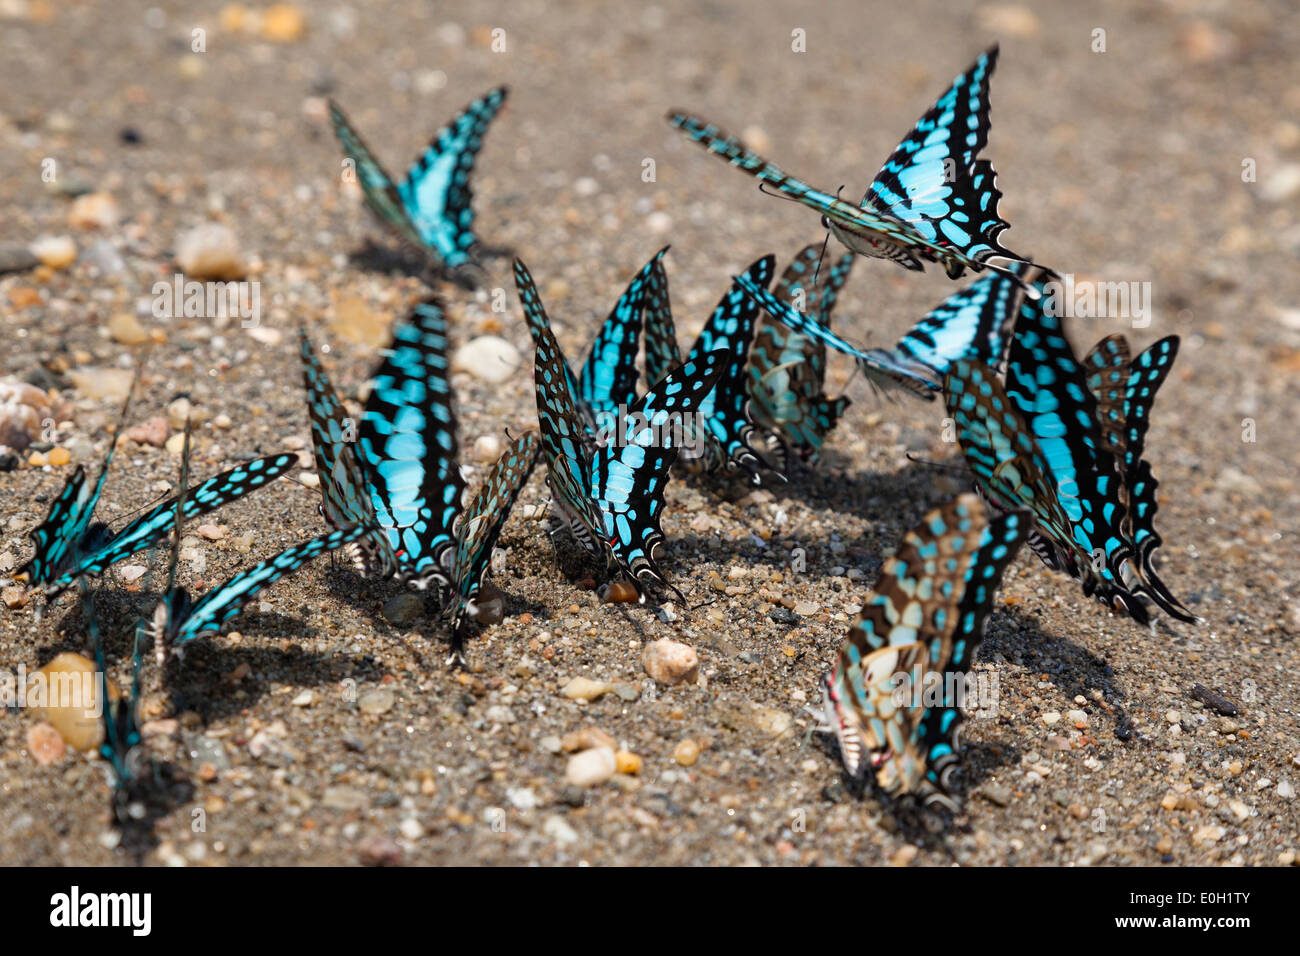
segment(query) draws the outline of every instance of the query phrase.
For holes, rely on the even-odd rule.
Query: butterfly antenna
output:
[[[814,289],[817,287],[819,279],[820,269],[823,260],[828,246],[829,240],[831,234],[828,229],[816,265],[812,282]]]

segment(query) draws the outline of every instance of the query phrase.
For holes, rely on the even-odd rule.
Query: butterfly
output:
[[[747,392],[750,401],[749,410],[754,422],[774,436],[786,451],[787,464],[790,450],[806,462],[816,461],[825,437],[851,403],[845,396],[829,400],[823,391],[826,365],[826,348],[822,339],[802,334],[775,320],[764,309],[750,352]],[[819,326],[829,329],[831,313],[840,289],[847,279],[856,257],[849,252],[832,264],[825,277],[813,284],[821,260],[821,246],[814,243],[803,248],[786,268],[773,291],[776,298],[798,312],[812,311]]]
[[[730,470],[743,468],[759,483],[758,467],[772,468],[752,445],[757,428],[749,412],[748,379],[746,369],[759,314],[756,304],[735,282],[719,302],[685,359],[697,364],[704,355],[722,350],[728,357],[715,387],[698,407],[698,416],[705,424],[701,434],[690,433],[687,445],[702,446],[702,454],[687,453],[688,459],[711,473],[724,465]],[[660,269],[647,285],[645,332],[647,381],[657,383],[682,363],[668,296],[666,274]],[[774,275],[775,257],[770,254],[754,262],[743,276],[749,284],[765,289]]]
[[[530,273],[521,261],[514,260],[515,278],[528,326],[535,342],[535,384],[542,450],[557,511],[584,549],[594,556],[605,554],[644,589],[648,585],[672,588],[656,562],[664,537],[660,524],[667,475],[682,442],[683,418],[693,413],[718,380],[725,357],[713,352],[685,363],[641,397],[618,421],[609,441],[593,448],[585,439],[586,429],[578,412],[566,360],[556,341]]]
[[[880,789],[891,796],[908,793],[955,810],[951,776],[958,762],[958,733],[969,682],[966,678],[1003,574],[1022,544],[1030,521],[1018,512],[991,512],[977,495],[965,494],[926,515],[882,567],[873,594],[853,624],[832,671],[822,680],[824,718],[837,737],[844,769],[851,778],[860,779],[871,770]]]
[[[440,300],[429,298],[416,304],[405,320],[394,327],[392,343],[375,373],[357,433],[356,451],[364,477],[375,522],[387,537],[387,549],[396,559],[401,579],[422,589],[434,584],[440,589],[449,585],[455,538],[454,525],[461,508],[465,483],[459,470],[456,425],[449,381],[448,340],[445,313]]]
[[[1163,543],[1153,524],[1158,505],[1154,494],[1158,485],[1152,474],[1150,464],[1142,456],[1151,407],[1156,393],[1171,369],[1180,343],[1177,335],[1166,336],[1131,360],[1129,346],[1123,335],[1111,335],[1098,342],[1083,360],[1088,386],[1097,401],[1097,416],[1104,446],[1111,454],[1120,472],[1119,495],[1125,509],[1123,531],[1136,550],[1141,590],[1173,617],[1190,622],[1197,620],[1165,586],[1153,569],[1153,553]]]
[[[108,450],[94,485],[88,485],[85,468],[79,464],[52,504],[45,521],[28,534],[34,541],[34,554],[15,576],[25,576],[33,585],[46,585],[78,561],[83,555],[101,550],[111,539],[113,534],[106,524],[92,522],[93,514],[103,488],[129,408],[135,383],[133,379],[109,443]]]
[[[474,604],[496,540],[514,502],[530,474],[537,449],[535,434],[522,436],[501,457],[467,509],[461,507],[465,484],[460,472],[454,408],[449,381],[448,342],[445,312],[439,299],[430,297],[414,305],[406,319],[394,328],[392,344],[378,368],[359,424],[350,420],[304,333],[299,338],[312,427],[313,449],[322,491],[322,512],[337,530],[363,526],[369,529],[347,537],[348,546],[361,545],[354,554],[362,573],[393,574],[423,590],[432,587],[453,621],[452,662],[461,662],[465,622],[478,612]]]
[[[190,641],[205,635],[219,633],[223,625],[264,588],[296,570],[315,557],[356,540],[371,529],[361,526],[336,530],[285,550],[276,556],[234,576],[206,593],[196,601],[176,581],[184,519],[184,503],[187,497],[190,439],[190,430],[187,422],[183,448],[180,490],[177,498],[172,547],[169,561],[167,589],[156,607],[149,628],[149,635],[154,641],[158,665],[164,666],[169,647],[184,648]]]
[[[452,574],[451,600],[447,612],[451,622],[452,639],[451,661],[463,663],[464,634],[469,621],[478,617],[479,609],[475,601],[491,561],[493,550],[515,501],[532,472],[541,446],[537,431],[529,431],[513,441],[499,458],[471,501],[459,523]]]
[[[869,381],[883,389],[898,387],[928,401],[942,388],[942,380],[952,362],[960,358],[976,358],[998,367],[1003,361],[1009,340],[1009,330],[1029,289],[1041,297],[1046,283],[1056,276],[1049,269],[1019,261],[1008,268],[1015,279],[993,272],[946,299],[905,334],[893,349],[859,349],[838,336],[819,317],[796,309],[793,304],[741,277],[736,280],[756,302],[783,325],[855,358]]]
[[[950,279],[960,278],[967,269],[977,272],[989,269],[1010,274],[1005,263],[1023,259],[1000,244],[997,236],[1010,225],[998,215],[999,192],[991,163],[976,158],[987,143],[989,128],[989,81],[999,56],[996,45],[976,59],[952,84],[897,147],[868,188],[859,207],[811,187],[789,175],[710,123],[683,112],[669,112],[668,121],[691,139],[777,190],[777,194],[820,212],[825,226],[848,248],[861,256],[889,259],[912,271],[922,271],[924,262],[941,263]]]
[[[463,285],[472,288],[476,283],[466,267],[475,266],[478,252],[485,252],[473,230],[472,192],[469,181],[487,127],[504,104],[508,90],[505,86],[494,89],[471,103],[435,134],[429,145],[410,168],[405,179],[397,185],[385,171],[335,102],[330,101],[329,108],[333,129],[353,167],[369,208],[380,220]]]
[[[46,586],[47,595],[52,599],[83,576],[97,576],[113,564],[154,544],[170,532],[175,522],[178,499],[172,498],[154,507],[115,533],[104,527],[92,527],[76,557],[53,566],[43,552],[45,537],[40,533],[58,519],[58,512],[68,492],[67,487],[55,502],[45,523],[32,534],[37,546],[36,554],[25,568],[38,567],[48,582]],[[183,517],[188,520],[210,512],[268,484],[295,466],[298,461],[297,454],[278,454],[248,461],[203,482],[187,495],[182,507]],[[75,474],[69,484],[77,480]]]
[[[565,368],[571,394],[578,397],[578,404],[593,440],[600,441],[615,426],[619,416],[637,401],[637,363],[646,290],[652,275],[662,272],[661,260],[668,250],[666,245],[632,278],[599,330],[579,375],[575,377],[566,364]]]

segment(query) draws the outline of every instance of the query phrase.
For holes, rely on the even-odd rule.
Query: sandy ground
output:
[[[1152,322],[1083,318],[1069,328],[1080,351],[1110,331],[1127,331],[1139,347],[1177,331],[1184,347],[1156,406],[1148,451],[1161,484],[1162,577],[1207,623],[1143,628],[1109,614],[1025,551],[1010,570],[977,667],[999,680],[998,716],[967,725],[966,812],[946,834],[930,835],[870,795],[851,794],[804,710],[888,548],[960,480],[906,457],[948,461],[939,404],[879,400],[834,357],[830,383],[855,399],[818,470],[765,489],[679,479],[668,489],[669,572],[703,609],[666,623],[644,608],[604,605],[578,583],[593,571],[566,545],[557,563],[542,527],[523,512],[546,501],[539,467],[504,535],[507,620],[471,642],[472,674],[444,670],[445,633],[431,615],[397,627],[380,612],[396,586],[364,585],[323,561],[268,591],[221,638],[203,642],[146,702],[153,750],[175,782],[147,825],[115,829],[101,762],[73,755],[42,767],[26,748],[33,715],[12,709],[0,719],[0,863],[356,864],[366,850],[416,863],[795,864],[1289,864],[1300,849],[1300,767],[1295,374],[1300,367],[1300,140],[1299,19],[1289,2],[1062,5],[1034,12],[1004,5],[827,3],[814,14],[780,4],[612,6],[491,3],[307,5],[305,35],[273,44],[192,3],[45,3],[1,3],[5,99],[0,107],[0,197],[6,244],[73,234],[83,254],[67,271],[0,275],[5,375],[59,385],[62,368],[145,366],[132,425],[185,395],[210,416],[196,437],[198,475],[308,438],[293,331],[302,322],[322,344],[340,390],[354,399],[375,359],[375,336],[421,292],[419,281],[360,253],[395,245],[338,184],[341,154],[321,116],[321,95],[336,95],[390,169],[401,170],[435,128],[464,103],[499,82],[512,86],[509,106],[490,130],[475,179],[481,236],[514,247],[529,265],[575,362],[628,276],[665,242],[680,334],[695,333],[732,274],[769,251],[783,262],[820,233],[809,212],[760,195],[750,180],[683,141],[662,119],[667,108],[685,107],[747,136],[798,175],[856,197],[894,144],[958,70],[999,39],[991,141],[1012,248],[1079,277],[1151,283]],[[148,315],[151,283],[172,274],[176,234],[212,218],[232,226],[260,284],[264,330]],[[478,298],[446,287],[455,342],[498,333],[521,349],[521,370],[502,386],[456,375],[462,442],[535,424],[531,351],[505,260]],[[197,540],[207,570],[182,563],[183,580],[199,589],[322,529],[313,490],[285,481],[218,513],[225,540]],[[842,296],[837,327],[855,340],[885,345],[958,285],[863,260]],[[2,664],[35,666],[87,642],[75,599],[0,610]],[[27,539],[70,470],[24,464],[0,475],[1,552],[24,561]],[[161,448],[128,444],[119,452],[98,513],[116,522],[177,480],[177,459]],[[641,770],[585,791],[568,786],[556,737],[595,727],[641,758]],[[163,557],[133,586],[109,574],[99,597],[115,675],[125,677],[130,626],[161,586]],[[71,200],[40,180],[47,157],[119,206],[119,224],[88,233],[68,225]],[[657,691],[640,666],[643,643],[667,636],[697,647],[703,681]],[[116,406],[69,390],[73,427],[59,438],[98,467]],[[118,344],[107,320],[142,306],[141,324],[166,338],[154,348]],[[564,699],[559,689],[577,675],[627,685],[589,704]],[[1243,712],[1225,719],[1190,697],[1197,682],[1227,695]],[[99,275],[86,252],[103,240],[124,259],[123,272]],[[769,616],[780,600],[803,606],[794,625]],[[686,739],[702,748],[690,767],[673,760]],[[1087,726],[1043,721],[1079,709]],[[194,27],[205,28],[206,53],[190,52]],[[791,571],[792,549],[806,550],[807,572]],[[806,53],[791,52],[793,30],[806,30]],[[492,311],[492,288],[505,288],[506,311]]]

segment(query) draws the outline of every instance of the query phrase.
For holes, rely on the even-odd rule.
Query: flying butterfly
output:
[[[568,365],[555,337],[530,273],[522,262],[515,260],[515,278],[528,326],[536,344],[535,381],[542,450],[548,466],[548,481],[556,509],[580,544],[593,556],[606,556],[643,589],[649,585],[672,588],[656,561],[664,539],[660,524],[667,476],[683,438],[683,418],[695,411],[717,382],[725,356],[712,352],[670,373],[616,421],[611,439],[601,446],[591,447],[572,389]]]
[[[505,86],[493,89],[471,103],[435,134],[427,148],[420,154],[401,183],[394,183],[335,102],[329,103],[332,126],[349,160],[368,206],[381,221],[461,285],[472,288],[478,284],[474,275],[480,254],[494,254],[498,251],[484,248],[473,230],[474,217],[470,177],[487,128],[505,102],[508,90]]]
[[[912,271],[922,271],[924,261],[941,264],[950,278],[960,278],[968,268],[977,273],[987,268],[1014,276],[1007,266],[1022,258],[1001,245],[998,236],[1010,225],[997,213],[1000,194],[991,162],[976,158],[987,143],[990,126],[988,83],[998,60],[997,46],[980,55],[952,84],[899,145],[875,177],[858,207],[795,179],[710,123],[683,112],[669,112],[668,121],[690,138],[776,190],[775,194],[814,209],[822,215],[824,225],[848,248],[861,256],[889,259]]]
[[[883,566],[872,595],[850,629],[836,663],[822,683],[824,719],[837,738],[844,769],[851,778],[860,779],[870,771],[881,790],[892,796],[911,794],[929,803],[957,809],[951,777],[959,759],[958,733],[969,684],[966,679],[1003,574],[1024,539],[1030,521],[1017,512],[991,513],[977,495],[965,494],[926,515]]]

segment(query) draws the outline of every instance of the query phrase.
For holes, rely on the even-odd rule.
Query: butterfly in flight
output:
[[[480,255],[503,254],[504,250],[484,248],[473,230],[474,217],[470,179],[487,128],[505,102],[508,89],[498,86],[470,104],[435,134],[428,146],[413,163],[403,181],[395,184],[335,102],[329,103],[332,126],[351,165],[345,173],[356,176],[368,207],[383,223],[429,259],[433,267],[468,289],[476,287]]]
[[[991,162],[976,158],[987,143],[989,128],[989,81],[997,62],[998,49],[995,45],[959,76],[898,146],[875,177],[858,207],[797,180],[709,122],[683,112],[669,112],[668,121],[690,138],[776,190],[775,194],[814,209],[822,215],[825,226],[850,250],[862,256],[892,260],[912,271],[922,271],[924,261],[941,264],[950,278],[988,269],[1014,276],[1008,265],[1024,258],[1001,246],[998,235],[1010,226],[998,213],[999,192]]]
[[[862,779],[869,771],[882,791],[892,796],[910,794],[929,803],[957,810],[951,777],[959,759],[958,729],[970,701],[968,673],[1004,572],[1022,543],[1030,521],[1019,512],[992,512],[978,496],[967,493],[926,515],[917,527],[907,533],[895,554],[884,562],[872,594],[852,625],[834,667],[822,681],[824,720],[838,740],[842,763],[849,778]]]
[[[1010,329],[1029,288],[1038,296],[1055,274],[1031,263],[1017,262],[1008,268],[1015,276],[1014,280],[999,272],[986,275],[950,297],[924,317],[890,349],[860,349],[844,340],[816,313],[798,309],[793,302],[755,284],[742,275],[736,280],[767,313],[786,327],[853,357],[872,385],[885,390],[898,387],[924,400],[933,400],[951,363],[959,359],[980,360],[1000,368],[1008,345]]]
[[[695,412],[718,380],[726,354],[710,353],[682,365],[644,395],[618,419],[608,441],[593,448],[577,406],[568,365],[555,337],[530,273],[521,261],[515,260],[515,278],[527,323],[535,343],[535,382],[542,452],[546,460],[554,506],[577,540],[591,556],[606,556],[643,590],[649,586],[668,587],[685,600],[680,591],[669,584],[656,559],[664,541],[661,520],[668,472],[683,441],[683,419]]]
[[[760,467],[775,471],[754,445],[758,431],[751,415],[747,367],[761,310],[736,280],[719,301],[684,361],[698,364],[707,353],[724,352],[727,357],[716,385],[699,406],[696,418],[705,426],[697,433],[692,426],[683,450],[683,459],[695,470],[713,472],[724,466],[730,471],[745,470],[756,484],[761,482]],[[672,315],[666,272],[657,258],[645,292],[645,362],[647,381],[656,385],[670,372],[683,364]],[[769,254],[752,263],[742,277],[748,284],[765,290],[773,278],[775,258]]]

